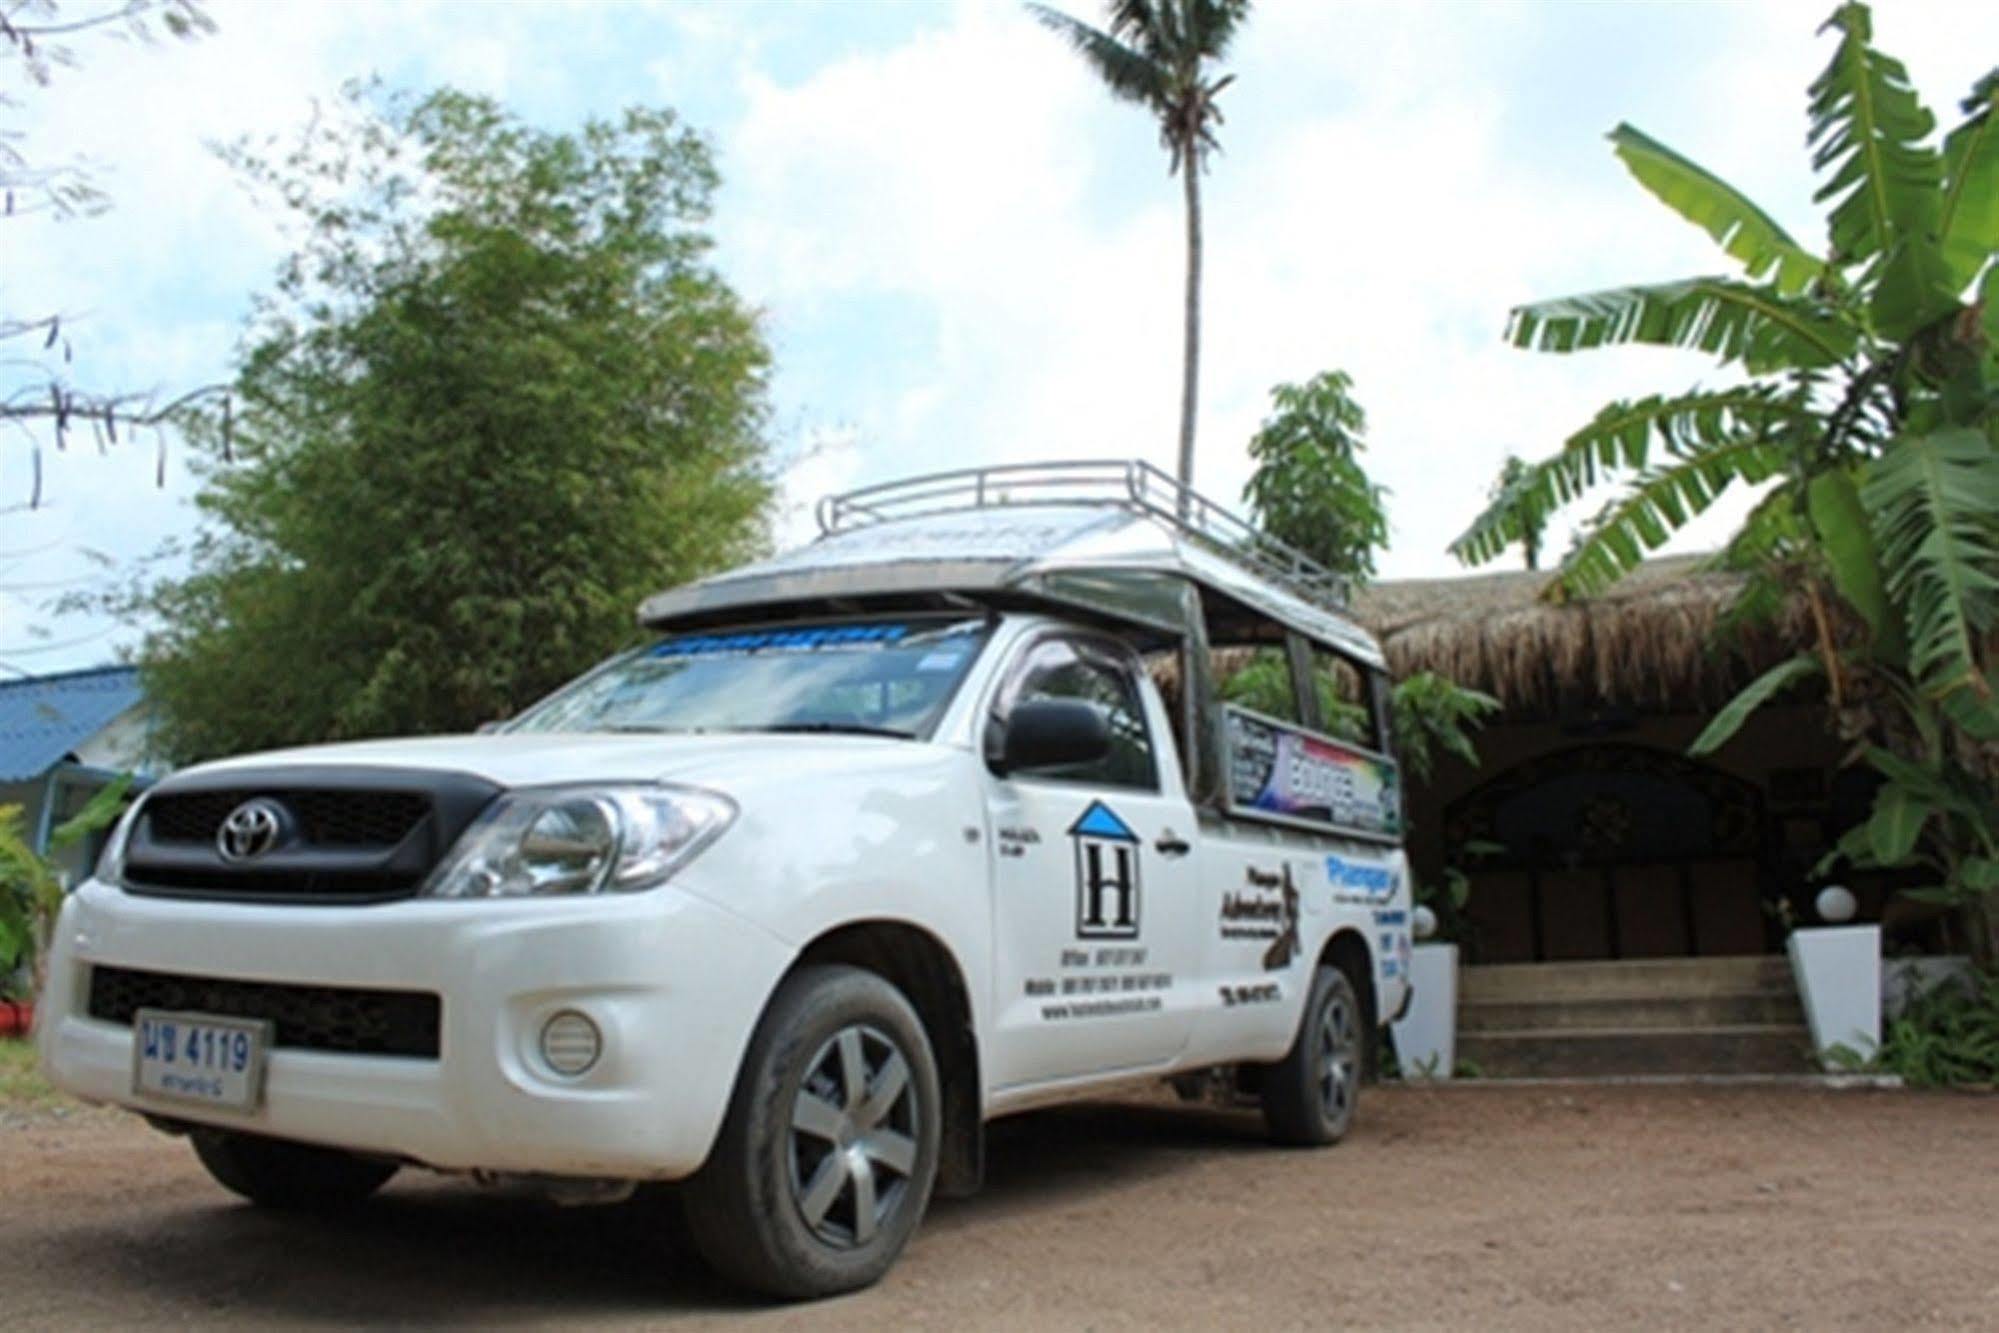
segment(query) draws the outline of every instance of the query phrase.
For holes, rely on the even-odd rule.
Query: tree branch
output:
[[[18,47],[26,40],[71,34],[130,19],[137,18],[157,8],[183,8],[169,0],[163,5],[157,0],[128,0],[122,7],[72,22],[34,25],[13,23],[0,16],[0,36],[14,41]]]

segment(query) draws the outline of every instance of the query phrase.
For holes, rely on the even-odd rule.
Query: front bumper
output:
[[[792,946],[711,902],[670,886],[634,895],[474,903],[419,900],[349,908],[258,905],[146,898],[91,880],[70,895],[56,928],[36,1040],[50,1081],[77,1096],[173,1119],[402,1158],[437,1168],[672,1179],[698,1169],[719,1130],[742,1056],[765,1001],[793,957]],[[438,1059],[279,1048],[269,1052],[262,1107],[247,1115],[139,1095],[132,1088],[133,1036],[129,1026],[88,1016],[89,970],[97,964],[244,981],[429,991],[443,999]],[[550,1015],[567,1008],[587,1014],[604,1034],[604,1055],[579,1078],[557,1076],[538,1055],[539,1032]]]

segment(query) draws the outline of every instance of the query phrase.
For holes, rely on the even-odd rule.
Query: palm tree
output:
[[[1493,511],[1505,515],[1508,532],[1517,532],[1525,567],[1530,572],[1538,569],[1548,515],[1540,508],[1536,472],[1518,456],[1509,454],[1488,492]]]
[[[1026,8],[1044,25],[1066,38],[1117,98],[1145,105],[1159,120],[1161,139],[1169,154],[1169,173],[1181,173],[1185,197],[1187,244],[1183,375],[1178,471],[1180,481],[1191,486],[1199,361],[1199,305],[1202,250],[1199,178],[1209,152],[1218,147],[1212,128],[1223,120],[1215,98],[1234,76],[1209,77],[1209,65],[1222,58],[1249,10],[1249,0],[1111,0],[1107,29],[1099,29],[1043,4],[1029,3]]]

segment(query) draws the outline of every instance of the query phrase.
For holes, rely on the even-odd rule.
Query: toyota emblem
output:
[[[225,818],[217,834],[217,848],[223,860],[229,862],[244,862],[263,856],[278,844],[288,821],[283,807],[268,798],[256,798],[240,804]]]

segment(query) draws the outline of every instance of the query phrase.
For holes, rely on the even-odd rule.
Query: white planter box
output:
[[[1975,974],[1970,958],[1961,955],[1884,959],[1881,964],[1881,992],[1883,1024],[1900,1017],[1913,999],[1947,982],[1955,982],[1969,988]]]
[[[1458,945],[1443,943],[1415,944],[1409,968],[1415,996],[1407,1013],[1392,1027],[1402,1079],[1451,1078],[1455,1060],[1455,1034],[1458,993]]]
[[[1879,1048],[1882,1006],[1882,976],[1879,925],[1862,925],[1797,929],[1791,934],[1788,950],[1815,1048],[1822,1058],[1835,1047],[1843,1046],[1863,1057],[1871,1057]]]

